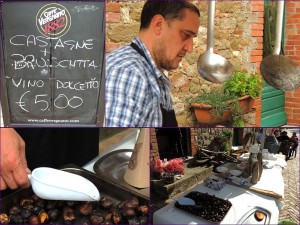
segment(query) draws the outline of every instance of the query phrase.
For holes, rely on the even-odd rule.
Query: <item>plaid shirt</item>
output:
[[[170,86],[168,78],[157,68],[155,63],[146,47],[139,38],[134,38],[133,41],[145,54],[150,63],[129,45],[124,46],[108,55],[106,58],[106,87],[105,91],[106,105],[106,127],[158,127],[162,126],[162,115],[160,107],[160,103],[166,110],[171,110],[173,106],[172,100],[170,94]]]

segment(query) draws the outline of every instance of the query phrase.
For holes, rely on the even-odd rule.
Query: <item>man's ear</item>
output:
[[[156,35],[160,35],[162,31],[163,25],[163,24],[165,21],[164,17],[162,15],[158,14],[156,15],[152,18],[151,25],[151,27],[153,31]]]

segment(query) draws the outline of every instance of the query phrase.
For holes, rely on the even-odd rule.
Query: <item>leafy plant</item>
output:
[[[232,129],[226,129],[222,130],[221,134],[224,139],[224,141],[221,147],[221,151],[226,152],[229,156],[230,154],[230,149],[229,145],[230,147],[229,143],[230,139],[233,135],[233,133]]]
[[[229,93],[236,96],[240,97],[248,95],[252,98],[254,99],[259,98],[262,92],[263,82],[262,78],[260,75],[256,74],[248,74],[247,72],[239,71],[235,71],[230,78],[230,79],[225,82],[224,85],[225,92]]]
[[[209,92],[203,92],[199,93],[196,97],[191,97],[186,100],[190,103],[195,103],[212,105],[216,106],[215,105],[224,103],[228,101],[237,99],[237,96],[233,95],[230,93],[225,93],[223,89],[219,88],[220,89],[215,89]]]
[[[244,126],[244,123],[242,115],[243,114],[238,99],[244,96],[249,96],[254,99],[256,99],[260,97],[262,93],[263,83],[262,77],[258,74],[250,74],[246,72],[242,71],[235,71],[230,78],[230,79],[225,82],[223,88],[222,88],[208,92],[199,93],[198,96],[189,98],[188,101],[190,103],[194,103],[211,105],[213,108],[211,111],[212,115],[218,119],[221,119],[224,115],[224,111],[230,111],[232,116],[233,126]],[[227,104],[229,100],[231,103]]]
[[[210,92],[207,92],[199,93],[198,96],[189,98],[186,100],[190,103],[194,103],[211,105],[213,107],[212,108],[211,112],[213,116],[219,119],[223,117],[225,111],[230,111],[233,119],[234,121],[236,120],[242,116],[242,111],[240,105],[238,101],[238,97],[230,92],[226,92],[222,89],[217,89]],[[232,102],[228,104],[228,101]]]
[[[233,132],[232,129],[223,129],[222,131],[222,135],[229,139],[233,136]]]

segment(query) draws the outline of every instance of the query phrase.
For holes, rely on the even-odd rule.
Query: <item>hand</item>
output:
[[[5,190],[6,188],[15,189],[19,187],[30,187],[30,182],[27,175],[29,173],[31,173],[27,166],[27,163],[25,153],[25,143],[16,131],[12,128],[0,128],[0,138],[1,164],[1,179],[0,186],[1,190]]]

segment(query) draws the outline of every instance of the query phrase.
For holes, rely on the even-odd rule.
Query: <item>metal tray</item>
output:
[[[263,208],[259,207],[256,207],[250,210],[246,213],[244,215],[237,223],[238,224],[270,224],[271,213],[267,210]],[[265,216],[263,220],[261,221],[256,220],[254,215],[257,210],[262,212]]]
[[[116,150],[107,154],[103,156],[94,163],[93,169],[100,179],[106,180],[111,182],[118,186],[122,187],[132,192],[142,196],[146,199],[150,199],[150,189],[148,188],[139,189],[134,187],[130,185],[124,180],[124,176],[130,159],[133,151],[133,149],[119,149],[121,150]]]
[[[100,196],[106,196],[111,199],[116,206],[120,202],[131,198],[132,197],[137,197],[141,204],[145,204],[149,205],[149,199],[145,198],[138,193],[133,193],[129,190],[122,187],[116,185],[108,181],[100,179],[97,175],[86,170],[80,167],[73,165],[66,165],[62,170],[82,176],[93,182],[100,192]],[[13,206],[19,204],[20,200],[24,198],[29,197],[33,194],[32,187],[27,189],[20,189],[8,195],[0,200],[0,213],[7,213],[7,210]]]

